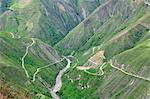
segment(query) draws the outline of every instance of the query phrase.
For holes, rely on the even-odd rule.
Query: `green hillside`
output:
[[[150,20],[150,1],[146,0],[1,0],[0,3],[0,99],[26,99],[99,99],[149,99],[150,95]]]
[[[61,0],[26,0],[28,1],[20,0],[22,1],[16,0],[10,0],[11,3],[7,4],[8,7],[4,10],[7,10],[1,14],[0,19],[1,20],[2,20],[0,24],[2,24],[0,28],[1,31],[13,32],[13,33],[22,37],[33,37],[38,38],[47,43],[51,45],[53,45],[60,41],[69,31],[82,21],[85,17],[84,17],[82,9],[84,9],[84,13],[85,13],[87,17],[95,8],[101,4],[101,2],[103,2],[106,0],[98,1],[100,0],[95,0],[90,3],[89,2],[91,1],[86,1],[80,2],[77,0],[67,0],[69,1]],[[5,0],[1,0],[5,3],[2,3],[2,7],[6,5]]]
[[[75,28],[61,41],[56,45],[56,47],[59,51],[60,50],[64,48],[68,49],[68,52],[70,52],[73,50],[83,49],[87,49],[93,46],[96,46],[103,43],[103,42],[108,40],[117,33],[122,30],[128,27],[128,25],[134,22],[138,19],[144,15],[144,14],[149,8],[142,3],[133,6],[132,3],[134,3],[130,0],[109,0],[101,6],[96,9],[91,15]],[[123,8],[122,10],[120,7],[120,6]],[[134,7],[129,7],[132,6]],[[113,23],[115,22],[116,24]],[[80,47],[84,47],[82,48]],[[131,9],[128,9],[129,8]],[[134,10],[135,9],[137,10]]]
[[[35,82],[32,83],[31,80],[33,80],[34,73],[36,72],[37,68],[43,67],[46,65],[54,63],[60,60],[61,58],[61,57],[53,48],[37,39],[33,39],[35,40],[35,44],[30,48],[28,53],[26,57],[24,59],[24,64],[29,75],[29,79],[28,77],[26,77],[24,69],[22,67],[22,57],[24,56],[27,46],[29,46],[32,41],[31,39],[25,38],[12,38],[10,34],[11,33],[4,32],[0,32],[0,46],[1,44],[0,51],[0,73],[2,74],[0,77],[2,79],[5,81],[12,83],[16,86],[16,88],[21,87],[21,91],[25,89],[26,93],[31,93],[28,95],[34,95],[41,92],[45,95],[49,96],[49,94],[47,94],[47,89],[43,87],[37,79],[37,75],[38,75],[42,76],[45,80],[51,82],[52,86],[54,84],[55,80],[55,76],[62,67],[63,69],[63,64],[65,63],[59,63],[54,65],[50,65],[51,68],[45,68],[42,70],[36,75]],[[48,76],[51,75],[50,77]]]

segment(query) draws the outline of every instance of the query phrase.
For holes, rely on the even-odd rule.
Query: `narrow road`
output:
[[[120,68],[113,65],[112,60],[110,62],[111,67],[118,70],[127,75],[132,76],[136,78],[143,79],[141,80],[149,81],[150,83],[150,79],[144,77],[131,73],[128,72],[123,70],[124,69],[120,69]]]
[[[101,74],[100,73],[101,76],[104,75],[103,67],[107,64],[105,63],[103,63],[100,68]]]
[[[53,63],[54,64],[58,63],[64,60],[65,59],[66,59],[68,63],[67,64],[65,68],[61,70],[60,71],[57,76],[56,78],[56,82],[54,86],[54,87],[51,88],[51,85],[50,85],[44,80],[39,76],[37,76],[38,80],[49,90],[49,92],[54,99],[60,99],[60,97],[55,93],[59,91],[60,91],[60,90],[62,86],[62,77],[65,72],[70,68],[71,62],[69,58],[68,60],[68,57],[72,57],[73,56],[69,56],[65,57],[65,55],[60,61]],[[36,72],[34,74],[33,81],[35,81],[35,78],[38,72],[39,74],[40,70],[48,67],[51,65],[53,64],[48,64],[50,65],[43,66],[45,67],[38,68]]]
[[[33,74],[33,77],[32,82],[34,82],[37,74],[39,73],[41,69],[43,69],[48,68],[48,67],[61,62],[66,58],[62,58],[62,59],[54,63],[50,64],[47,65],[43,67],[37,68],[36,72]]]
[[[29,76],[28,72],[25,67],[25,58],[27,55],[29,51],[29,48],[33,46],[34,43],[35,45],[35,41],[34,38],[31,38],[32,42],[29,46],[26,47],[26,51],[21,60],[23,62],[21,63],[23,70],[24,68],[25,73],[27,77],[28,79],[29,77]]]
[[[62,86],[62,77],[65,72],[70,68],[71,63],[70,59],[69,59],[66,57],[64,57],[67,61],[68,62],[66,67],[64,69],[60,70],[59,74],[57,75],[56,80],[55,86],[54,86],[52,91],[56,93],[56,92],[60,91],[60,90]]]
[[[94,68],[96,68],[96,66],[88,66],[90,67],[86,66],[80,66],[76,68],[79,70],[84,70],[84,72],[85,72],[92,75],[97,76],[103,76],[104,75],[104,71],[102,70],[106,67],[103,66],[106,66],[106,63],[104,63],[100,66],[99,71],[99,73],[92,73],[86,70],[88,70]],[[91,62],[92,62],[92,61],[91,60]]]
[[[15,38],[14,34],[11,32],[10,33],[13,39],[14,38]]]

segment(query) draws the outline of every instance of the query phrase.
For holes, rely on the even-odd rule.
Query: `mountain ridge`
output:
[[[4,2],[1,0],[0,3],[5,4],[1,8],[5,5],[7,5],[0,13],[0,88],[0,97],[25,99],[29,99],[42,97],[42,99],[56,98],[67,99],[118,99],[149,99],[149,91],[150,85],[149,81],[150,47],[150,6],[145,1],[150,2],[147,0],[90,0],[85,1],[71,0],[30,0],[24,1],[14,0],[10,3]]]

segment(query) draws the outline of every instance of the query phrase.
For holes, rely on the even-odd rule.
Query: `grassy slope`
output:
[[[99,93],[103,93],[101,95],[101,97],[108,97],[106,96],[113,97],[114,99],[118,98],[118,99],[122,98],[125,99],[122,97],[126,96],[126,98],[131,99],[135,99],[133,98],[140,99],[147,96],[145,95],[147,94],[150,87],[150,86],[149,82],[141,80],[142,79],[136,79],[133,77],[128,76],[116,71],[114,73],[113,71],[108,74],[114,76],[110,78],[109,78],[105,79],[104,78],[104,82],[101,87],[100,85]],[[149,73],[150,55],[149,57],[150,50],[149,43],[150,45],[150,40],[148,39],[139,44],[135,47],[120,54],[115,56],[114,59],[117,60],[120,65],[123,64],[125,64],[124,70],[144,77],[149,78]],[[108,80],[109,79],[109,82],[112,82],[110,83],[105,83],[108,82]],[[105,90],[100,90],[100,89],[104,89]],[[114,85],[114,84],[118,84],[116,85]],[[115,87],[112,87],[113,85]],[[134,81],[133,83],[131,82]],[[110,92],[112,93],[107,93]],[[116,65],[115,63],[114,65]],[[118,75],[120,76],[117,76]]]
[[[39,38],[45,42],[50,44],[52,45],[62,39],[63,35],[65,34],[83,19],[81,13],[81,11],[77,11],[84,6],[85,10],[87,11],[87,15],[91,13],[99,4],[98,1],[93,1],[92,5],[96,5],[95,6],[91,6],[89,2],[79,2],[76,0],[74,0],[74,2],[70,1],[69,0],[69,4],[59,1],[60,5],[61,4],[64,6],[66,11],[62,13],[58,8],[56,5],[58,1],[54,0],[52,1],[44,0],[40,2],[36,0],[33,0],[33,2],[27,5],[21,4],[16,0],[12,0],[14,1],[6,8],[6,11],[1,14],[0,19],[1,20],[0,25],[1,25],[0,30],[6,32],[0,32],[0,45],[1,43],[0,52],[0,75],[1,73],[0,79],[5,81],[11,85],[9,86],[14,86],[16,90],[25,90],[25,94],[29,94],[34,96],[37,93],[43,94],[47,96],[50,96],[47,91],[48,90],[44,88],[40,82],[36,81],[32,84],[27,86],[25,84],[28,80],[26,77],[24,72],[21,66],[21,57],[24,55],[26,46],[32,43],[31,40],[25,37],[34,37]],[[60,58],[56,51],[52,48],[46,44],[37,39],[36,40],[36,44],[33,45],[25,59],[25,65],[27,69],[29,72],[30,79],[32,79],[33,74],[37,68],[48,64],[52,63]],[[39,75],[43,77],[46,81],[51,83],[53,86],[55,78],[57,72],[62,68],[62,62],[61,64],[53,66],[51,66],[51,68],[46,69],[43,71],[41,71]],[[15,39],[11,38],[10,32],[11,32],[15,35]],[[7,11],[7,8],[9,8],[14,11]],[[19,94],[17,92],[15,98],[17,98]],[[75,2],[77,2],[77,5],[74,5],[74,3]],[[67,24],[64,23],[71,23],[66,26],[65,25]],[[11,93],[15,92],[12,89]],[[50,6],[46,4],[50,4],[52,6]],[[25,38],[19,38],[21,37],[19,36],[23,37]],[[52,8],[54,7],[55,9]],[[2,87],[4,86],[3,84]]]
[[[87,11],[87,16],[101,3],[98,3],[103,1],[105,0],[99,1],[93,1],[93,2],[90,6],[89,0],[88,2],[86,1],[80,2],[77,0],[71,1],[73,0],[71,0],[67,2],[63,0],[62,1],[56,0],[32,0],[32,2],[26,5],[27,4],[22,4],[17,0],[13,0],[10,7],[7,7],[12,10],[14,10],[12,12],[8,11],[6,11],[0,16],[0,20],[2,20],[0,23],[2,27],[0,29],[2,31],[13,32],[16,34],[21,36],[22,37],[34,37],[38,38],[47,43],[51,45],[53,45],[60,41],[68,32],[83,20],[83,17],[81,8],[83,8],[84,6],[86,13]],[[91,5],[95,5],[95,7],[91,6]],[[11,14],[5,14],[7,13],[13,13]]]
[[[141,6],[140,6],[134,14],[132,15],[133,17],[125,19],[122,18],[122,16],[117,16],[108,20],[103,26],[98,29],[95,33],[80,50],[84,50],[88,49],[93,46],[97,46],[108,41],[109,40],[115,35],[125,29],[131,27],[128,25],[134,24],[134,22],[135,22],[146,13],[146,11],[145,7]]]
[[[74,46],[83,41],[90,36],[89,40],[83,47],[75,54],[79,60],[78,65],[84,64],[93,54],[100,50],[104,50],[107,61],[112,58],[117,61],[120,65],[125,64],[125,70],[148,78],[149,72],[149,68],[150,56],[149,58],[150,48],[149,49],[150,42],[149,38],[150,36],[149,27],[142,26],[142,22],[143,23],[149,24],[149,17],[144,18],[140,23],[137,23],[140,18],[144,16],[148,13],[145,6],[142,5],[134,12],[135,13],[128,18],[119,15],[112,18],[104,19],[106,22],[103,24],[99,24],[98,20],[94,20],[95,17],[91,15],[92,19],[91,28],[82,29],[83,22],[76,28],[71,32],[67,36],[64,41],[68,38],[74,38],[75,32],[84,35],[76,35],[82,38],[73,39],[75,40],[80,39],[75,44],[71,45],[74,48],[69,49],[69,53],[74,50],[79,46]],[[63,77],[63,87],[59,93],[62,99],[67,99],[65,98],[74,99],[97,99],[101,98],[118,99],[124,99],[124,97],[130,99],[136,99],[134,98],[140,99],[146,96],[150,87],[150,83],[124,74],[110,67],[109,63],[108,66],[104,69],[105,75],[100,77],[98,76],[93,76],[84,72],[79,71],[75,68],[71,68],[69,72]],[[20,66],[21,62],[20,60],[25,52],[25,45],[31,43],[31,40],[26,38],[20,39],[12,39],[10,34],[5,32],[0,32],[0,44],[2,45],[0,48],[0,69],[0,74],[2,74],[1,79],[13,83],[16,87],[26,81],[27,81],[24,72]],[[31,77],[36,68],[52,62],[54,61],[55,57],[60,58],[54,50],[50,47],[39,40],[36,40],[37,43],[30,49],[29,54],[26,58],[25,64],[28,68],[29,72]],[[22,88],[31,94],[40,93],[49,96],[47,90],[37,81],[29,86],[22,86]],[[44,79],[54,85],[54,78],[57,72],[62,68],[60,64],[59,66],[49,68],[39,74],[44,78]],[[91,33],[92,26],[98,27],[95,34],[85,36],[86,33]],[[49,48],[51,54],[47,54],[44,47]],[[68,74],[73,81],[72,83],[67,77]],[[89,86],[89,88],[82,89],[82,87],[86,87]],[[71,44],[65,43],[68,47]],[[92,51],[94,46],[96,46],[94,51]],[[114,25],[114,22],[119,23]],[[121,31],[126,31],[125,34]],[[13,76],[18,75],[18,78]],[[89,51],[85,56],[84,54]],[[82,37],[86,37],[83,40]],[[65,47],[61,47],[62,50]],[[54,56],[51,56],[54,52]],[[72,66],[73,67],[75,63],[73,63]],[[81,76],[79,80],[79,75]],[[101,9],[104,7],[100,7]],[[60,44],[62,44],[62,40]],[[68,53],[67,51],[64,53]],[[21,80],[22,82],[18,81]],[[127,15],[127,13],[124,14]]]
[[[144,97],[149,97],[145,95],[147,94],[150,87],[150,86],[149,82],[126,75],[114,69],[108,64],[108,66],[104,69],[105,73],[105,75],[100,77],[96,76],[93,76],[81,71],[79,71],[75,68],[70,70],[68,74],[73,81],[73,83],[72,84],[70,80],[66,81],[68,76],[64,77],[64,84],[63,88],[60,93],[61,94],[63,99],[68,98],[72,98],[91,99],[95,99],[100,98],[105,99],[127,99],[125,98],[132,99],[140,99]],[[143,26],[142,24],[144,23],[149,24],[149,11],[145,10],[147,12],[143,12],[139,13],[126,23],[126,24],[130,25],[120,31],[113,30],[112,33],[114,33],[114,36],[102,36],[103,44],[99,46],[96,46],[95,49],[94,53],[95,53],[99,50],[103,50],[105,51],[106,61],[113,58],[117,60],[120,65],[125,64],[125,70],[129,72],[137,74],[141,76],[149,78],[149,64],[150,60],[149,52],[150,54],[149,43],[150,45],[149,38],[149,31],[150,27],[148,26]],[[93,52],[91,51],[94,49],[90,49],[86,48],[89,50],[85,51],[79,50],[77,54],[75,55],[78,57],[79,61],[78,65],[84,64],[91,56]],[[97,35],[102,35],[98,31],[95,36],[96,38],[92,37],[98,41],[95,42],[98,44],[99,40],[98,40]],[[112,27],[113,25],[110,20],[107,24],[106,27]],[[82,89],[79,85],[80,84],[83,86],[87,86],[87,84],[89,84],[89,88]],[[105,28],[99,28],[105,30],[98,30],[101,31],[110,31]],[[77,79],[79,75],[81,76],[80,80],[77,80]],[[110,38],[110,40],[106,41],[105,42],[105,37],[106,39]],[[83,46],[83,50],[84,48],[86,46]],[[85,53],[89,53],[87,54],[85,56]],[[111,25],[109,25],[109,22],[110,22]],[[127,32],[122,32],[125,31]]]
[[[146,27],[142,25],[143,23],[142,21],[149,19],[148,20],[150,19],[150,15],[145,14],[145,15],[136,22],[132,24],[126,29],[120,32],[107,42],[106,43],[104,46],[105,54],[105,56],[109,59],[113,56],[120,53],[121,52],[125,51],[126,50],[134,47],[136,43],[146,35],[147,35],[148,31],[149,31],[149,27]],[[148,11],[147,13],[149,13]]]
[[[135,5],[133,7],[133,2],[130,0],[125,1],[121,0],[108,0],[108,1],[99,7],[87,18],[75,28],[61,41],[56,45],[56,48],[60,51],[62,50],[60,49],[66,48],[67,50],[67,52],[65,50],[65,53],[70,53],[72,50],[76,50],[75,51],[83,47],[82,49],[87,49],[92,46],[95,46],[102,43],[104,41],[106,41],[102,38],[106,38],[106,40],[110,39],[116,32],[120,31],[125,28],[131,23],[135,21],[145,13],[145,8],[146,8],[143,4]],[[113,25],[114,20],[117,24]],[[130,19],[134,19],[133,20],[129,22]],[[104,34],[105,36],[107,32],[107,36],[104,37]],[[114,33],[110,33],[113,31],[114,31]],[[115,28],[115,32],[114,30]],[[88,41],[88,45],[87,43]],[[85,44],[85,48],[84,46]],[[122,8],[124,9],[121,9]],[[135,9],[137,10],[134,10]]]
[[[0,45],[1,43],[0,52],[0,73],[2,74],[0,77],[0,79],[11,83],[11,85],[12,85],[18,88],[18,87],[25,91],[29,94],[34,95],[37,93],[39,93],[49,96],[47,89],[44,88],[40,82],[36,80],[35,82],[30,85],[26,85],[26,84],[29,79],[26,78],[25,73],[22,68],[21,63],[21,59],[22,57],[25,53],[25,49],[28,44],[32,43],[31,40],[26,38],[20,39],[14,38],[16,39],[11,38],[11,37],[10,33],[4,32],[0,32]],[[29,73],[30,78],[32,81],[33,74],[39,66],[40,67],[41,67],[54,62],[61,59],[59,58],[61,58],[53,48],[37,39],[36,40],[36,44],[31,47],[33,48],[30,48],[29,52],[25,59],[25,66],[27,69]],[[57,65],[53,65],[38,74],[41,76],[48,82],[53,85],[55,82],[55,77],[59,70],[63,68],[63,63]]]
[[[86,62],[87,59],[97,51],[101,49],[101,50],[105,50],[106,52],[105,54],[108,59],[109,59],[114,55],[119,53],[134,46],[135,42],[137,42],[139,39],[140,38],[145,35],[146,31],[148,31],[149,30],[145,27],[138,25],[138,21],[148,15],[144,15],[149,13],[149,11],[146,6],[142,5],[140,5],[137,10],[137,11],[134,12],[133,16],[131,16],[131,18],[124,20],[122,18],[120,19],[121,16],[113,17],[114,18],[109,20],[104,24],[102,25],[90,39],[86,42],[84,46],[83,46],[77,51],[76,55],[79,59],[81,64],[85,64],[83,63]],[[116,45],[115,42],[117,41],[111,41],[112,38],[116,36],[122,32],[127,30],[125,40],[124,39],[117,43]],[[76,40],[76,38],[72,38],[71,34],[72,33],[68,34],[66,38],[71,38],[74,40]],[[60,42],[61,46],[65,46],[61,43],[66,40],[62,40],[64,41]],[[123,38],[124,38],[122,34],[122,38],[120,37],[117,39],[119,40]],[[74,50],[71,49],[68,49],[67,51],[71,50],[70,51],[70,52]],[[77,30],[78,30],[78,27],[75,27],[77,28],[72,31]],[[59,49],[62,47],[57,47],[59,51]],[[143,21],[149,19],[147,18],[148,19],[143,19]],[[114,24],[114,22],[117,23],[119,24]],[[129,36],[128,34],[131,32],[131,33]],[[140,37],[138,39],[138,36],[142,36]],[[134,28],[133,30],[133,25],[135,27]],[[66,51],[65,49],[65,53],[67,53]],[[73,46],[74,44],[70,45]],[[135,29],[139,28],[138,29],[138,30]],[[78,32],[77,32],[75,33],[80,33]],[[73,47],[78,47],[76,46],[75,46]],[[84,54],[87,53],[87,55]],[[67,42],[66,44],[68,44]],[[140,33],[141,32],[143,33]],[[115,47],[114,45],[115,44]],[[115,49],[112,49],[113,48]]]
[[[104,76],[98,77],[100,76],[93,76],[81,71],[79,71],[76,69],[75,68],[70,71],[68,75],[72,78],[74,82],[72,84],[70,81],[66,81],[68,77],[64,77],[64,83],[62,91],[59,93],[62,94],[62,98],[65,99],[66,97],[71,98],[91,99],[91,98],[95,99],[96,98],[122,99],[127,99],[125,98],[132,99],[141,99],[142,97],[146,97],[146,93],[147,94],[150,87],[150,86],[149,82],[126,75],[110,67],[109,63],[108,65],[104,70],[105,73]],[[140,41],[136,42],[135,47],[125,51],[115,56],[113,59],[117,60],[120,65],[125,64],[125,70],[132,73],[148,78],[149,78],[149,69],[150,55],[149,57],[150,49],[149,45],[150,43],[148,37],[149,36],[149,32],[148,32],[140,39],[143,41]],[[81,83],[83,87],[84,85],[85,87],[88,83],[90,87],[91,88],[81,89],[78,84]],[[80,74],[81,76],[80,80],[77,80],[77,79]],[[117,46],[121,48],[126,46],[120,46],[119,45]],[[146,37],[148,38],[144,40],[142,39]],[[114,46],[116,45],[112,45],[112,47]],[[83,57],[86,58],[86,56]]]

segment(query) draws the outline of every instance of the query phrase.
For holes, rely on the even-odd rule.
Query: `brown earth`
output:
[[[89,59],[89,61],[91,61],[99,65],[101,65],[103,63],[104,55],[104,51],[100,51],[98,52]]]
[[[31,99],[31,97],[26,95],[19,91],[19,92],[13,88],[8,84],[7,84],[3,81],[0,80],[0,99]]]
[[[59,3],[57,3],[57,5],[59,9],[61,12],[65,12],[65,9],[63,5]]]
[[[92,68],[96,68],[96,66],[78,66],[77,69],[82,70],[87,70]]]

